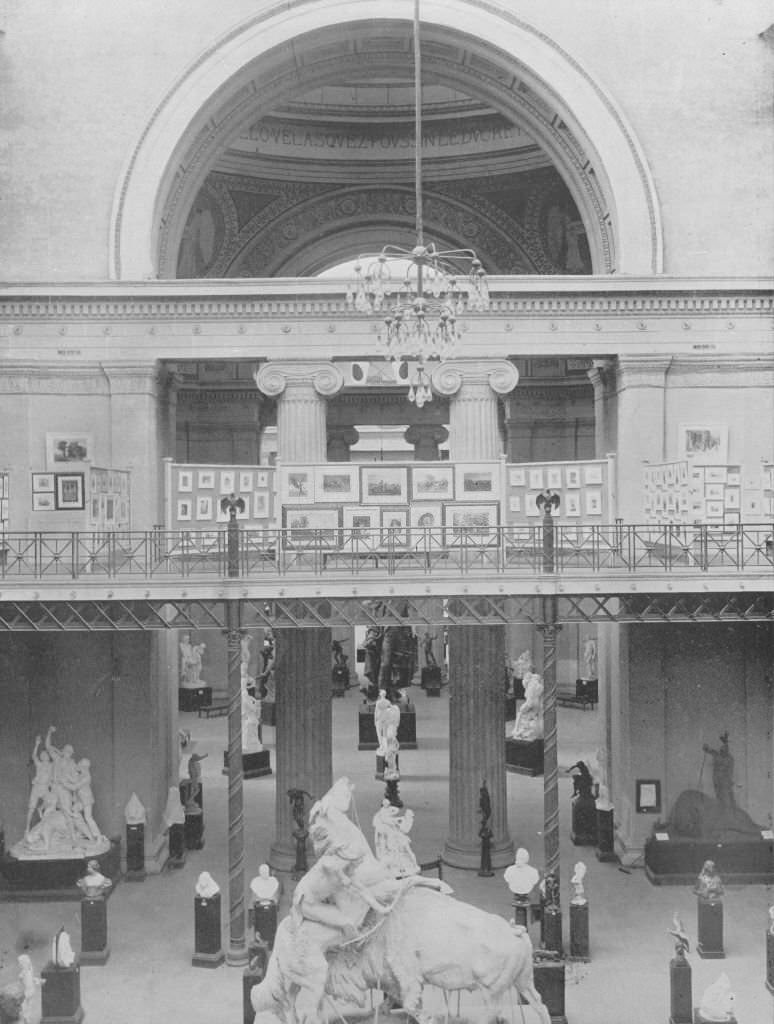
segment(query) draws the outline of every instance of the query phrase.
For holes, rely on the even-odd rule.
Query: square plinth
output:
[[[560,960],[537,961],[534,965],[534,973],[535,987],[540,995],[549,1014],[552,1024],[567,1024],[567,1018],[565,1014],[565,963]]]
[[[178,693],[178,711],[197,711],[201,708],[212,704],[212,687],[205,686],[193,688],[179,688]]]
[[[276,726],[276,705],[274,701],[265,700],[262,702],[261,715],[262,725],[272,726]]]
[[[424,666],[421,671],[421,686],[425,691],[428,697],[440,697],[442,679],[440,666]]]
[[[50,961],[41,971],[42,986],[41,991],[41,1024],[80,1024],[84,1015],[80,1000],[80,968],[77,961],[72,967],[57,967]]]
[[[270,750],[262,750],[242,754],[242,761],[243,775],[244,779],[251,779],[271,775],[272,771],[270,761]],[[228,751],[224,751],[223,760],[223,774],[228,774]]]
[[[376,750],[378,746],[374,717],[373,705],[358,712],[358,750]],[[397,736],[401,749],[417,749],[416,728],[416,713],[413,705],[409,704],[406,710],[401,709],[401,713]]]
[[[506,767],[508,771],[535,777],[543,774],[544,764],[543,739],[529,741],[510,738],[506,738]]]
[[[655,834],[647,839],[645,845],[645,874],[653,884],[694,884],[699,871],[706,860],[710,859],[716,862],[726,884],[774,884],[774,845],[768,840],[754,835],[742,837],[736,841],[723,843],[673,836],[664,825],[654,831],[668,838],[658,839]]]

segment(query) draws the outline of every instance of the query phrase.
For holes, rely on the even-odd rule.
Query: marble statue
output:
[[[514,666],[514,671],[516,678],[523,680],[525,676],[532,672],[533,666],[533,660],[530,650],[524,650],[515,661]]]
[[[422,648],[426,668],[427,667],[437,667],[438,663],[433,651],[433,641],[437,638],[428,631],[424,633],[422,644]]]
[[[699,1007],[699,1014],[702,1020],[708,1022],[727,1022],[735,1020],[734,1007],[735,999],[728,976],[722,972],[720,977],[704,991]]]
[[[722,897],[724,890],[723,884],[720,876],[716,868],[715,862],[711,860],[706,860],[697,878],[694,888],[694,892],[699,896],[705,899],[713,902],[718,900]]]
[[[96,897],[102,895],[108,891],[112,885],[112,881],[101,873],[99,862],[93,859],[88,861],[86,874],[80,879],[76,883],[86,897]]]
[[[268,902],[279,903],[279,881],[275,876],[271,875],[269,865],[264,863],[259,866],[258,875],[251,880],[250,887],[251,893],[256,901],[261,902]]]
[[[573,876],[571,878],[571,883],[574,891],[570,901],[572,905],[580,906],[585,905],[588,901],[585,895],[584,880],[586,875],[587,869],[584,862],[579,861],[575,864]]]
[[[201,679],[202,657],[206,647],[205,643],[192,644],[190,635],[187,631],[179,644],[180,654],[180,685],[184,688],[197,688],[205,685]]]
[[[198,897],[206,899],[211,899],[220,892],[220,888],[209,872],[203,871],[198,876],[195,888],[195,892]]]
[[[380,690],[378,698],[374,706],[374,721],[378,744],[377,755],[386,759],[391,752],[397,753],[399,746],[397,738],[397,734],[400,721],[400,708],[387,699],[385,690]]]
[[[260,700],[250,696],[243,686],[242,693],[242,749],[245,753],[263,750],[260,734],[262,705]]]
[[[594,637],[589,636],[583,641],[582,656],[583,664],[581,677],[584,681],[595,680],[598,678],[598,651],[597,642]]]
[[[51,952],[51,960],[56,967],[67,968],[73,966],[76,958],[72,946],[69,933],[62,927],[53,938]]]
[[[147,811],[134,791],[124,809],[124,817],[127,825],[132,825],[145,824],[147,821]]]
[[[596,785],[598,790],[603,786],[608,787],[607,770],[607,757],[605,749],[600,747],[596,751],[593,758],[587,762],[590,766],[593,779]]]
[[[168,799],[162,817],[166,827],[168,829],[175,825],[184,825],[185,821],[185,813],[183,805],[180,798],[179,786],[169,786]]]
[[[354,816],[353,789],[348,779],[340,779],[310,810],[310,832],[317,860],[296,886],[290,914],[280,923],[264,979],[251,990],[251,1002],[256,1013],[273,1013],[282,1024],[317,1024],[332,1010],[341,1016],[340,1003],[365,1007],[371,989],[379,988],[420,1024],[429,1024],[434,1019],[422,1009],[422,989],[427,983],[445,990],[477,989],[486,1005],[487,1021],[494,1021],[499,1010],[521,995],[534,1007],[542,1024],[551,1020],[534,985],[531,942],[525,929],[512,929],[503,918],[454,899],[443,882],[416,874],[398,880],[374,855]]]
[[[257,680],[257,686],[260,698],[272,703],[276,701],[276,682],[275,675],[276,653],[276,642],[273,634],[269,633],[264,637],[262,654],[263,662],[263,668]]]
[[[530,857],[528,851],[522,847],[516,851],[514,864],[508,867],[504,873],[504,879],[511,892],[516,895],[525,896],[531,892],[539,881],[539,871],[529,863]]]
[[[720,737],[720,748],[714,749],[704,743],[703,752],[712,756],[712,778],[715,797],[724,813],[733,811],[736,805],[734,791],[734,760],[730,753],[728,732],[724,732]]]
[[[43,741],[40,735],[36,737],[32,757],[35,768],[28,804],[24,838],[9,851],[18,859],[65,859],[99,855],[110,848],[109,840],[102,834],[93,816],[94,797],[92,788],[91,765],[88,757],[75,761],[73,746],[67,743],[60,749],[53,744],[52,739],[56,726],[50,726]]]
[[[528,741],[543,739],[543,681],[539,674],[532,672],[527,672],[523,678],[525,697],[517,715],[512,733],[512,738]]]
[[[20,1019],[23,1024],[32,1024],[36,1017],[33,1006],[35,997],[43,982],[41,978],[35,976],[31,958],[26,954],[20,954],[17,959],[19,969],[18,982],[22,991],[23,999],[20,1009]]]
[[[601,784],[595,803],[598,811],[612,811],[614,806],[611,800],[607,786]]]
[[[690,949],[690,943],[684,924],[676,911],[673,916],[672,928],[667,930],[668,934],[672,935],[675,940],[675,956],[679,959],[683,959],[685,955]]]
[[[770,923],[769,928],[769,933],[774,935],[774,905],[769,907],[768,914]]]
[[[392,805],[389,800],[383,799],[381,807],[371,820],[374,830],[374,848],[377,859],[383,863],[394,877],[399,878],[420,873],[420,867],[412,850],[409,833],[413,825],[414,815],[412,810],[406,810],[401,816],[400,809]]]

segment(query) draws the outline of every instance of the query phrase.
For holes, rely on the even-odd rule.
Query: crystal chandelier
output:
[[[466,311],[478,312],[490,309],[486,274],[474,251],[469,249],[439,251],[433,243],[426,244],[424,239],[422,193],[422,99],[419,0],[415,0],[413,26],[415,112],[415,198],[417,243],[411,251],[387,244],[378,254],[360,256],[354,268],[355,277],[347,292],[347,307],[361,313],[386,315],[378,337],[380,348],[397,368],[404,360],[416,365],[410,372],[408,398],[419,407],[432,400],[428,363],[448,359],[454,354],[459,340],[457,317]]]

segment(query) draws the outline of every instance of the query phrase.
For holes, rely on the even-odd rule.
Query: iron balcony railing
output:
[[[528,525],[462,529],[442,528],[371,530],[223,529],[213,532],[154,529],[146,532],[73,533],[7,533],[0,536],[0,578],[4,581],[111,578],[123,580],[231,577],[280,577],[292,574],[343,576],[424,574],[533,577],[550,574],[582,576],[597,573],[708,573],[712,571],[771,574],[774,564],[773,526],[766,524],[639,526],[618,522],[612,525]]]

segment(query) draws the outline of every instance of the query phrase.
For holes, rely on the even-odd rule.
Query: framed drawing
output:
[[[525,501],[525,506],[524,511],[528,517],[536,517],[542,514],[537,505],[537,498],[541,492],[529,491],[526,496]]]
[[[198,471],[198,487],[201,489],[214,489],[215,483],[215,473],[211,470]]]
[[[661,812],[661,784],[660,780],[645,779],[638,779],[636,782],[636,812],[658,814]]]
[[[346,506],[342,509],[343,523],[343,537],[344,543],[350,543],[359,542],[370,547],[376,547],[379,541],[380,517],[380,511],[378,507],[367,508],[359,506]]]
[[[184,522],[191,521],[192,517],[192,503],[190,499],[182,499],[177,501],[177,520]]]
[[[378,465],[373,466],[361,467],[361,502],[372,504],[405,504],[407,500],[407,471],[405,467],[386,466]]]
[[[239,492],[249,492],[253,490],[253,475],[252,471],[239,471]]]
[[[682,485],[688,483],[688,465],[686,461],[682,461],[677,464],[678,479],[678,483]]]
[[[717,463],[721,464],[727,462],[728,430],[727,426],[718,426],[682,424],[679,427],[678,450],[680,457],[691,457],[699,463]]]
[[[193,483],[193,473],[189,470],[180,470],[178,473],[178,491],[182,493],[192,492]]]
[[[562,467],[548,467],[546,471],[547,484],[546,486],[551,489],[558,490],[562,488]]]
[[[256,488],[264,488],[269,486],[269,475],[268,471],[262,470],[258,470],[256,477]]]
[[[520,468],[509,468],[508,477],[509,486],[516,487],[522,487],[526,486],[526,473],[524,469]]]
[[[380,542],[382,546],[395,547],[405,547],[408,543],[408,508],[382,508],[381,513],[381,531]]]
[[[280,488],[281,502],[288,504],[309,504],[315,501],[314,488],[314,476],[312,467],[282,467],[281,471]]]
[[[509,498],[509,502],[508,506],[510,512],[514,512],[516,513],[521,512],[521,497],[518,495],[510,495]]]
[[[197,499],[196,504],[196,519],[199,521],[208,521],[212,520],[213,514],[213,500],[211,496],[203,496],[199,495]]]
[[[602,484],[603,478],[602,466],[598,464],[596,465],[587,465],[584,469],[584,483],[588,485],[591,484]]]
[[[705,499],[713,501],[722,501],[724,497],[724,491],[725,489],[723,484],[707,484],[705,488]]]
[[[569,489],[578,489],[581,485],[581,474],[580,467],[573,466],[565,468],[566,486]]]
[[[722,501],[706,501],[705,503],[706,515],[707,519],[722,519],[724,511],[724,506]]]
[[[676,479],[676,464],[669,463],[664,467],[664,474],[665,484],[668,488],[674,486]]]
[[[45,437],[46,447],[46,465],[49,470],[66,469],[71,466],[76,466],[93,461],[93,436],[89,433],[72,432],[66,433],[46,433]]]
[[[434,531],[432,536],[440,545],[440,529],[443,525],[442,514],[442,508],[440,504],[434,505],[422,503],[410,506],[409,512],[412,535],[415,541],[423,536],[423,531],[430,530]]]
[[[315,501],[332,503],[341,502],[357,502],[359,498],[359,467],[355,465],[341,464],[321,466],[315,468],[314,491]]]
[[[581,514],[580,497],[580,493],[567,493],[564,498],[564,514],[568,517],[579,517]]]
[[[495,503],[490,505],[481,504],[477,505],[447,505],[444,510],[445,520],[445,541],[446,545],[459,544],[469,541],[475,543],[487,542],[496,539],[496,530],[498,515],[498,507]]]
[[[529,487],[532,490],[542,490],[544,486],[544,474],[542,468],[531,468],[528,473]]]
[[[328,546],[334,546],[338,545],[339,523],[339,509],[285,508],[282,512],[289,546],[310,546],[320,544]]]
[[[474,464],[457,464],[456,469],[456,500],[490,500],[497,498],[499,489],[497,475],[499,470],[498,466],[482,466]]]
[[[84,473],[56,473],[56,510],[81,510],[85,509],[84,478]]]
[[[221,471],[220,476],[220,493],[228,495],[234,493],[235,489],[235,471],[231,470],[227,471]]]
[[[725,491],[725,501],[726,509],[737,511],[741,509],[741,492],[739,488],[727,488]]]
[[[55,511],[56,507],[54,491],[50,492],[33,492],[32,497],[32,511]],[[3,502],[8,501],[4,497]],[[7,515],[1,518],[7,518]]]
[[[258,491],[253,493],[253,517],[258,519],[269,517],[269,496],[267,491]]]
[[[55,489],[55,477],[53,473],[32,473],[32,492],[37,493],[46,492],[53,493]],[[5,497],[5,494],[0,494],[0,497]]]
[[[587,490],[585,497],[585,510],[587,515],[602,515],[602,495],[601,491],[595,490]]]
[[[437,466],[412,468],[411,474],[412,494],[412,501],[453,500],[454,496],[453,466],[439,463]]]

